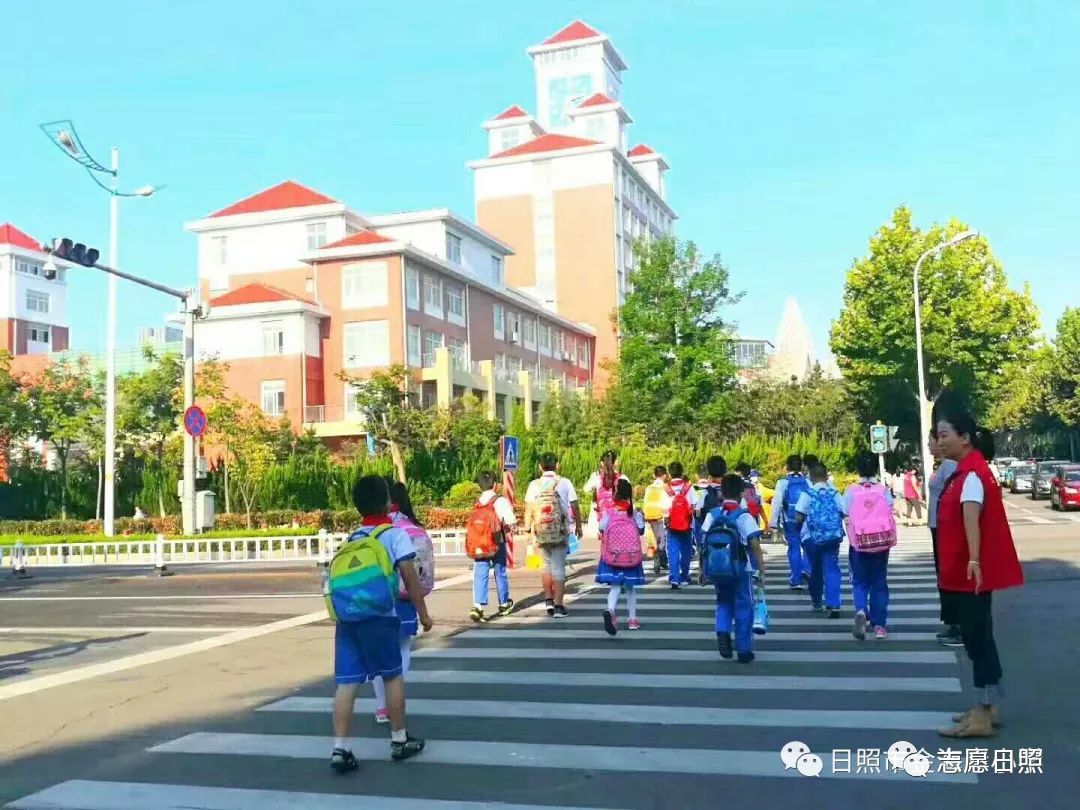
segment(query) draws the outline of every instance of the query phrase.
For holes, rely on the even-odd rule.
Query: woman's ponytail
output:
[[[995,445],[993,433],[984,427],[977,425],[971,438],[973,447],[979,451],[988,462],[993,459],[995,450]]]

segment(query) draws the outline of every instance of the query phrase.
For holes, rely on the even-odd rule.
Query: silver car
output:
[[[1051,480],[1056,474],[1057,468],[1070,463],[1070,461],[1058,459],[1041,461],[1036,465],[1034,474],[1032,479],[1031,496],[1033,500],[1038,500],[1044,497],[1050,497],[1051,491]]]
[[[1032,483],[1035,472],[1035,465],[1031,464],[1017,465],[1012,468],[1010,491],[1015,494],[1023,492],[1032,492]]]

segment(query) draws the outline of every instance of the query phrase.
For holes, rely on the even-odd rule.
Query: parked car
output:
[[[1035,465],[1023,463],[1009,468],[1010,478],[1009,489],[1014,494],[1032,491],[1032,479],[1035,473]]]
[[[1006,472],[1011,465],[1019,460],[1015,457],[1007,457],[994,458],[992,466],[999,484],[1003,486],[1005,485]]]
[[[1055,476],[1059,466],[1071,464],[1068,460],[1057,459],[1055,460],[1044,460],[1035,465],[1035,471],[1032,480],[1031,496],[1033,500],[1039,500],[1044,497],[1049,497],[1051,493],[1051,479]]]
[[[1052,508],[1066,511],[1072,508],[1080,508],[1080,464],[1069,464],[1060,467],[1051,482],[1051,504]]]

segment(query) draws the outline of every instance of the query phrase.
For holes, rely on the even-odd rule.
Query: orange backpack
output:
[[[489,559],[497,554],[502,537],[503,529],[501,520],[496,513],[494,497],[488,504],[482,505],[479,501],[475,505],[467,524],[465,547],[466,555],[472,559]]]

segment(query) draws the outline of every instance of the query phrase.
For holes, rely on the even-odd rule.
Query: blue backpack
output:
[[[836,501],[836,491],[830,487],[811,491],[811,503],[807,517],[808,539],[814,545],[820,547],[827,547],[839,545],[844,535],[841,510]]]
[[[706,579],[715,584],[732,584],[746,573],[746,556],[743,550],[743,543],[737,524],[737,519],[747,511],[740,508],[729,512],[721,508],[716,508],[710,512],[712,523],[704,538],[704,550],[703,569]]]
[[[795,508],[801,494],[810,491],[810,484],[804,476],[797,474],[790,474],[786,476],[787,484],[782,505],[784,514],[784,518],[787,523],[792,524],[796,522],[796,510]]]

